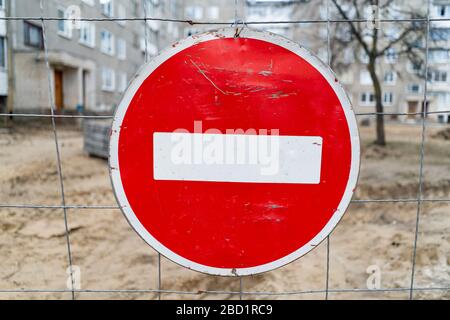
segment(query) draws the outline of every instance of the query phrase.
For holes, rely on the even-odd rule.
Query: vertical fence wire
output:
[[[425,70],[424,89],[422,109],[421,130],[420,156],[419,167],[419,178],[417,198],[417,207],[415,225],[415,229],[413,246],[412,259],[411,278],[409,295],[409,299],[412,300],[413,296],[416,266],[417,242],[418,244],[419,227],[421,211],[422,207],[423,185],[424,156],[424,152],[426,137],[427,112],[428,104],[428,66],[429,43],[430,23],[430,4],[431,0],[427,0],[427,15],[425,41]]]
[[[330,268],[330,235],[328,235],[326,239],[326,265],[325,288],[325,300],[328,300],[329,296],[329,290]],[[327,31],[327,62],[330,67],[331,65],[331,61],[332,57],[331,48],[330,25],[330,4],[329,0],[326,0],[326,11],[327,21],[326,25]]]
[[[239,16],[238,15],[238,0],[234,0],[234,24],[238,27]],[[241,275],[239,278],[239,299],[242,300],[243,298],[243,278]]]
[[[144,56],[144,61],[146,64],[149,60],[149,54],[148,49],[149,45],[148,43],[149,39],[148,24],[149,19],[148,13],[147,0],[142,0],[141,2],[142,4],[144,16],[144,51],[145,49]],[[161,283],[162,285],[161,276],[162,271],[161,268],[161,255],[158,251],[157,256],[157,290],[158,288],[157,296],[158,300],[161,300],[161,292],[162,288]]]
[[[56,108],[53,92],[51,70],[49,59],[49,52],[46,31],[46,25],[44,19],[44,4],[43,0],[39,3],[41,14],[42,33],[44,52],[44,56],[47,73],[48,89],[51,116],[51,121],[56,152],[57,168],[58,173],[61,197],[61,204],[63,207],[65,234],[68,255],[69,271],[70,275],[72,300],[75,300],[75,294],[72,258],[72,254],[70,240],[67,212],[65,197],[64,183],[63,179],[61,159],[56,123],[54,115]]]
[[[144,15],[144,46],[145,54],[144,52],[145,59],[145,63],[149,62],[148,61],[148,25],[147,21],[148,16],[147,11],[147,0],[142,0],[142,3]]]
[[[234,22],[237,26],[238,20],[238,0],[234,0]]]
[[[162,274],[161,267],[161,255],[158,251],[157,260],[157,275],[158,279],[157,280],[158,296],[158,300],[161,300],[162,285],[162,281],[161,274]]]
[[[239,299],[242,300],[243,300],[243,277],[241,277],[243,276],[239,277]]]

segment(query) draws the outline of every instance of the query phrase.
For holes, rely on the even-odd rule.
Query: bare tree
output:
[[[339,57],[342,53],[344,48],[353,48],[354,52],[362,51],[366,57],[366,66],[372,81],[375,101],[376,121],[376,137],[375,144],[382,146],[386,145],[386,139],[384,125],[384,118],[383,95],[380,78],[377,72],[377,67],[380,63],[380,59],[386,55],[395,55],[396,58],[405,57],[423,70],[424,52],[424,43],[426,26],[422,19],[426,17],[426,8],[398,7],[395,0],[331,0],[334,6],[330,6],[345,23],[338,23],[338,28],[334,29],[332,66],[339,69],[345,65]],[[387,25],[378,21],[380,17],[394,20]],[[395,19],[402,19],[396,22]]]

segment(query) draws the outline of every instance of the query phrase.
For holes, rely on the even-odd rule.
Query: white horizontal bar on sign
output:
[[[322,148],[322,138],[317,136],[290,136],[268,135],[228,134],[191,133],[179,132],[155,132],[153,136],[154,174],[154,180],[208,181],[216,182],[279,183],[312,184],[320,183]]]

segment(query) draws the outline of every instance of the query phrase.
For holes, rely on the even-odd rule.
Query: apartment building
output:
[[[319,24],[301,24],[295,26],[295,39],[317,54],[319,58],[326,62],[331,59],[333,68],[341,82],[344,86],[352,102],[355,112],[360,113],[368,113],[375,112],[375,96],[371,77],[367,69],[368,57],[359,45],[355,45],[356,41],[351,42],[346,45],[344,40],[352,38],[347,23],[323,23]],[[386,51],[383,57],[378,58],[376,68],[382,91],[382,100],[385,113],[421,112],[423,103],[423,81],[417,74],[419,70],[410,64],[409,60],[397,53],[398,48],[394,46]],[[333,4],[329,3],[328,9],[326,1],[316,1],[316,8],[311,7],[309,3],[295,8],[295,17],[300,20],[308,18],[326,21],[328,16],[331,20],[343,19]],[[376,25],[379,30],[379,49],[384,48],[387,43],[394,40],[401,32],[397,25],[386,23]],[[401,1],[396,1],[392,4],[407,11],[412,10],[424,14],[424,7],[417,1],[412,1],[407,6]],[[393,115],[389,118],[404,121],[415,121],[421,117],[414,114],[408,117],[400,117]],[[366,30],[368,35],[372,33],[368,28],[368,24],[363,22],[358,27]],[[367,12],[370,8],[362,8],[358,8],[367,18]],[[370,116],[357,118],[361,120],[373,120]],[[364,40],[368,43],[372,43],[370,36],[366,36]],[[342,40],[344,44],[337,45],[336,37]],[[351,18],[351,11],[348,7],[347,15]],[[380,12],[380,17],[383,17],[383,12]],[[328,35],[331,39],[328,45]]]
[[[171,22],[145,21],[84,21],[74,25],[71,21],[45,21],[51,71],[51,84],[55,103],[60,112],[75,112],[81,109],[98,112],[107,112],[114,109],[131,78],[145,60],[145,49],[148,56],[156,55],[159,50],[178,39],[216,27],[209,25],[193,25]],[[40,20],[24,21],[20,20],[8,21],[0,20],[0,105],[11,105],[15,112],[44,111],[49,107],[47,72],[44,61],[42,29]],[[57,17],[72,17],[74,13],[87,18],[140,17],[158,17],[227,22],[232,25],[235,20],[235,1],[208,0],[45,0],[44,16]],[[377,66],[382,85],[385,112],[396,113],[420,113],[424,106],[424,79],[418,76],[422,70],[392,48],[388,50]],[[428,111],[450,110],[450,23],[446,21],[433,21],[431,25],[429,54]],[[327,20],[326,0],[237,0],[237,16],[244,21]],[[334,67],[339,78],[346,88],[357,113],[374,112],[374,98],[371,80],[366,68],[367,58],[361,50],[350,46],[339,51],[341,67]],[[327,23],[298,23],[294,24],[280,24],[254,25],[250,27],[268,30],[292,39],[317,54],[323,61],[327,61]],[[8,16],[40,16],[39,1],[15,0],[0,0],[0,16],[9,10]],[[450,18],[450,0],[432,0],[431,18]],[[400,8],[410,8],[423,13],[427,10],[422,0],[397,0],[392,4]],[[342,29],[343,23],[330,23],[331,54],[336,55],[333,38]],[[382,23],[381,27],[385,37],[395,38],[398,32],[390,23]],[[429,118],[441,122],[450,123],[450,114],[430,114]],[[420,115],[398,116],[399,121],[416,121],[420,119]],[[340,17],[331,3],[328,13],[332,19]]]
[[[156,55],[160,49],[179,37],[178,26],[149,20],[123,21],[92,21],[50,20],[45,22],[46,43],[51,71],[50,79],[54,103],[59,113],[75,113],[83,110],[91,112],[109,112],[115,108],[132,77],[145,60],[145,49],[149,56]],[[11,40],[12,47],[10,51],[12,64],[10,68],[13,75],[13,87],[9,91],[13,90],[11,108],[10,112],[47,112],[49,107],[48,73],[45,63],[42,22],[38,20],[16,20],[9,22],[8,36]],[[91,18],[123,18],[144,17],[145,12],[150,17],[158,16],[173,17],[177,15],[176,1],[139,0],[47,0],[44,3],[43,15],[47,17],[72,18],[76,17]],[[17,0],[2,0],[9,2],[10,16],[37,17],[41,15],[39,1]],[[4,90],[2,74],[0,68],[0,96]],[[0,46],[3,29],[0,24]]]
[[[428,61],[430,66],[429,79],[429,89],[432,107],[432,110],[439,111],[446,111],[450,110],[450,21],[436,21],[431,23],[431,32],[430,37],[433,45],[429,53]],[[430,14],[431,18],[443,19],[442,18],[450,19],[450,0],[434,0]],[[435,116],[439,122],[450,123],[450,114],[438,114]]]
[[[346,33],[344,23],[309,23],[296,23],[294,24],[281,24],[253,25],[252,27],[270,31],[292,39],[318,55],[324,62],[328,62],[328,30],[330,34],[330,52],[333,57],[339,56],[339,67],[332,58],[334,70],[345,87],[357,113],[370,113],[375,111],[375,101],[371,77],[366,67],[368,58],[360,48],[353,46],[339,48],[335,46],[334,37],[340,33]],[[390,113],[422,113],[424,106],[424,89],[423,66],[415,65],[403,55],[399,55],[396,46],[386,51],[384,57],[378,59],[377,72],[380,78],[383,94],[382,99],[385,112]],[[428,82],[427,111],[433,111],[450,110],[450,23],[446,21],[437,21],[431,23],[428,60],[429,66]],[[331,20],[342,19],[333,4],[324,0],[245,0],[245,21],[327,20],[328,15]],[[411,11],[426,15],[426,2],[418,0],[396,0],[390,5],[396,11]],[[431,5],[430,18],[450,18],[450,0],[434,0]],[[394,40],[399,36],[398,25],[391,23],[380,23],[381,43]],[[446,114],[429,114],[429,119],[444,123],[450,123],[450,116]],[[398,116],[392,115],[391,118],[406,122],[414,122],[420,119],[421,115]],[[426,24],[420,24],[424,32]],[[365,119],[374,119],[369,116]],[[365,118],[359,117],[360,121]]]

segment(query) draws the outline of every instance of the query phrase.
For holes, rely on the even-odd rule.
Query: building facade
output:
[[[146,58],[145,50],[149,56],[156,55],[160,49],[179,37],[179,31],[176,25],[147,20],[87,21],[55,20],[46,20],[45,25],[46,42],[51,71],[50,78],[53,100],[58,112],[76,113],[81,111],[98,112],[111,112],[119,101],[129,82]],[[49,108],[48,72],[45,64],[43,30],[40,20],[14,20],[9,22],[8,37],[10,37],[12,61],[11,70],[14,78],[13,85],[9,90],[12,103],[9,112],[46,112]],[[137,0],[48,0],[44,2],[43,16],[47,17],[70,18],[143,18],[146,13],[148,17],[176,17],[178,8],[175,1]],[[39,1],[15,0],[3,0],[9,2],[10,16],[29,17],[40,17]],[[4,88],[2,74],[0,69],[0,96]],[[0,44],[3,30],[0,24]]]
[[[344,32],[346,23],[335,23],[331,22],[328,27],[326,23],[302,23],[292,24],[258,25],[256,27],[271,31],[292,39],[315,53],[325,62],[331,61],[337,76],[346,88],[355,110],[359,113],[375,113],[375,100],[372,81],[367,68],[368,58],[360,48],[350,45],[346,48],[336,48],[334,41],[339,32]],[[377,60],[377,73],[381,82],[383,107],[386,113],[412,113],[407,116],[392,115],[391,118],[406,122],[415,122],[419,120],[424,109],[424,65],[415,65],[406,55],[398,54],[398,47],[394,45],[385,55]],[[428,93],[426,107],[428,111],[437,111],[450,110],[450,23],[446,21],[431,22],[429,41],[429,49],[428,62],[429,68],[427,88]],[[328,16],[331,20],[342,19],[333,4],[324,0],[305,1],[277,0],[246,0],[247,18],[252,21],[277,20],[319,20],[326,21]],[[397,0],[391,3],[392,12],[405,10],[426,16],[426,2],[417,0],[409,1]],[[401,27],[394,23],[379,23],[380,44],[395,40],[401,33]],[[450,0],[433,0],[430,10],[430,18],[450,18]],[[450,123],[450,115],[431,113],[428,117],[439,122]],[[339,55],[340,67],[335,67],[334,58]],[[330,32],[330,50],[328,50],[328,31]],[[421,23],[422,32],[426,31],[426,25]],[[345,7],[351,17],[351,7]],[[383,10],[379,16],[383,19]],[[360,26],[365,27],[364,21]],[[328,58],[328,51],[332,56]],[[421,61],[425,61],[424,55]]]
[[[429,75],[429,90],[431,98],[432,110],[439,111],[446,111],[450,110],[450,21],[435,21],[431,23],[431,32],[430,36],[433,46],[430,50],[428,60],[431,67]],[[450,0],[435,0],[431,9],[430,18],[443,19],[443,18],[450,19]],[[450,113],[436,115],[438,121],[444,123],[450,123]]]

